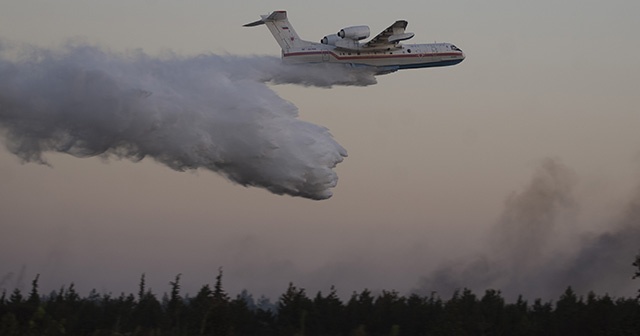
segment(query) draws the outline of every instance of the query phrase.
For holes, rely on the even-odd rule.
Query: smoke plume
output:
[[[593,290],[600,294],[627,295],[632,292],[631,276],[633,271],[631,264],[640,248],[640,187],[626,207],[624,213],[604,224],[605,231],[597,234],[581,232],[577,214],[579,209],[573,190],[577,182],[576,174],[557,160],[547,159],[537,169],[531,181],[522,191],[514,193],[507,198],[504,210],[491,233],[485,248],[473,256],[441,266],[429,275],[423,278],[417,291],[427,293],[434,291],[446,295],[464,287],[479,291],[492,288],[500,290],[511,299],[520,294],[530,298],[549,298],[556,297],[569,285],[581,293]]]
[[[24,161],[47,164],[44,152],[58,152],[80,157],[96,156],[126,158],[136,162],[148,156],[178,172],[203,168],[216,172],[241,185],[262,187],[274,193],[318,199],[331,198],[331,188],[336,186],[337,176],[332,169],[347,156],[346,150],[337,143],[326,128],[299,120],[297,107],[276,95],[265,83],[329,87],[336,85],[368,85],[376,83],[373,75],[365,71],[349,71],[337,66],[286,66],[276,57],[247,57],[208,55],[193,57],[168,56],[159,59],[137,51],[125,55],[106,52],[98,48],[81,44],[69,45],[58,51],[29,47],[10,47],[0,42],[0,132],[9,151]]]
[[[583,291],[593,290],[599,292],[615,293],[621,290],[629,289],[634,269],[632,265],[635,256],[640,253],[640,185],[635,191],[621,213],[616,218],[612,219],[611,223],[603,233],[582,237],[582,248],[566,262],[564,267],[555,280],[559,284],[565,284],[569,283],[578,290]]]

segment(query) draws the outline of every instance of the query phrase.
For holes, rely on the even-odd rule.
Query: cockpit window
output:
[[[462,50],[458,48],[454,45],[451,45],[451,49],[456,51],[460,51],[461,52]]]

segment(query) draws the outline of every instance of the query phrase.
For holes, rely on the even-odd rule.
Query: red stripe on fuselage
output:
[[[423,53],[401,54],[383,54],[379,55],[373,54],[364,55],[348,56],[340,56],[331,51],[311,51],[309,52],[301,52],[285,53],[282,57],[315,55],[330,54],[335,58],[339,60],[347,60],[370,59],[378,59],[401,58],[420,58],[438,56],[462,56],[462,53]]]

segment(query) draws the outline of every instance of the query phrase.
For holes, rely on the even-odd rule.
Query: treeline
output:
[[[458,291],[446,301],[435,295],[428,296],[412,295],[405,297],[394,291],[384,291],[376,296],[367,290],[355,293],[345,303],[338,297],[334,288],[325,294],[319,292],[314,296],[308,296],[305,290],[291,284],[274,305],[264,299],[257,302],[245,291],[233,299],[223,290],[221,270],[213,287],[205,284],[193,298],[180,294],[180,274],[170,283],[171,291],[160,299],[145,286],[145,276],[141,277],[138,293],[118,296],[97,293],[94,289],[87,297],[80,297],[72,285],[42,297],[38,291],[38,276],[33,280],[31,290],[28,294],[15,290],[11,293],[3,292],[0,298],[0,335],[259,335],[501,335],[640,335],[640,300],[636,298],[613,298],[590,293],[585,297],[578,296],[569,286],[555,303],[538,299],[530,303],[521,297],[514,303],[506,303],[498,290],[487,290],[481,297],[466,289]]]

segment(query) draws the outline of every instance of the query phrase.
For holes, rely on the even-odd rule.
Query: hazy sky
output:
[[[224,286],[233,294],[245,288],[256,296],[264,294],[275,299],[292,282],[312,293],[335,285],[341,295],[364,289],[395,289],[403,293],[439,289],[439,275],[446,274],[445,282],[482,290],[484,286],[501,286],[522,292],[557,297],[574,280],[601,292],[627,296],[640,286],[631,280],[633,255],[640,250],[640,241],[597,245],[604,233],[630,232],[640,239],[632,209],[640,206],[636,190],[640,184],[640,87],[639,1],[406,1],[399,3],[376,1],[32,1],[4,0],[0,6],[0,43],[26,43],[53,50],[72,39],[116,53],[140,50],[152,56],[240,55],[280,55],[279,47],[265,27],[242,28],[272,10],[287,9],[291,23],[303,39],[315,41],[346,26],[368,24],[374,34],[400,18],[408,20],[414,43],[452,42],[466,52],[467,60],[453,67],[402,71],[379,77],[376,86],[313,88],[291,85],[269,85],[278,95],[299,108],[299,119],[326,127],[350,155],[334,169],[340,178],[332,199],[321,201],[274,195],[262,189],[241,187],[210,171],[176,172],[148,158],[136,164],[127,160],[91,158],[81,159],[63,154],[44,154],[51,166],[25,163],[0,146],[0,274],[3,288],[26,287],[38,272],[42,289],[46,291],[74,282],[84,294],[93,288],[106,292],[135,291],[141,272],[154,292],[163,293],[177,273],[182,273],[183,289],[193,294],[202,284],[213,282],[219,266],[225,268]],[[479,257],[499,270],[480,280],[464,275],[469,263]],[[623,268],[610,269],[586,257],[595,245],[603,249],[594,255],[620,256]],[[524,257],[518,242],[533,231],[507,228],[530,224],[540,230]],[[523,284],[522,276],[542,270],[562,276],[549,275]],[[513,256],[527,260],[524,266],[516,261]],[[580,261],[588,268],[573,270]]]

